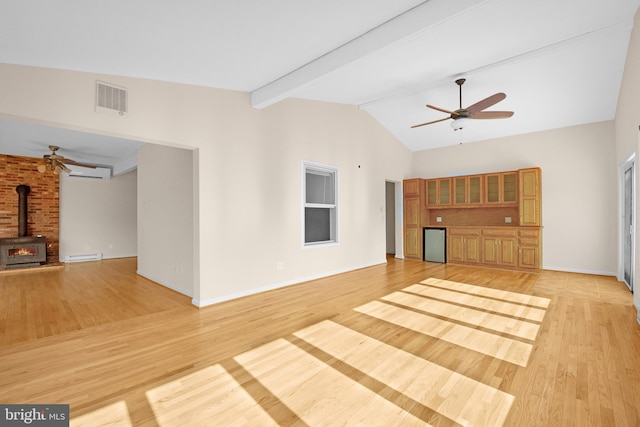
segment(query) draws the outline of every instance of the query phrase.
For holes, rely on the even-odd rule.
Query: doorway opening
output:
[[[622,257],[621,268],[621,279],[629,288],[633,292],[634,288],[635,266],[635,198],[635,188],[636,184],[635,169],[635,152],[621,166],[622,223],[620,240]]]
[[[385,195],[386,247],[386,254],[395,256],[397,258],[403,258],[402,225],[402,182],[385,181]]]

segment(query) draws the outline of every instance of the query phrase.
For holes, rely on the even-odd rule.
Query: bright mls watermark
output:
[[[37,404],[33,405],[27,404],[0,404],[0,426],[27,426],[50,427],[69,427],[69,405],[63,404]]]

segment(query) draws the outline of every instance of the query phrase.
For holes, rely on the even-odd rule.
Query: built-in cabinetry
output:
[[[404,181],[404,232],[405,258],[423,260],[423,228],[428,227],[443,227],[447,229],[447,262],[532,271],[541,271],[541,172],[538,167],[518,170],[475,175],[428,179],[417,178]]]
[[[422,259],[422,239],[421,235],[422,231],[421,220],[421,207],[424,197],[424,180],[420,179],[411,179],[403,181],[403,193],[404,201],[403,205],[404,225],[404,252],[405,258],[414,259]]]

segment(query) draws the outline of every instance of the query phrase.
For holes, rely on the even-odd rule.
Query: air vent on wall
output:
[[[98,81],[96,81],[96,112],[99,112],[116,115],[123,118],[127,112],[128,103],[127,91],[125,88],[119,87]]]

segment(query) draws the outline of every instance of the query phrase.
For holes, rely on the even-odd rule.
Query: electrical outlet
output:
[[[442,217],[436,217],[436,222],[441,223],[442,221]]]
[[[277,265],[277,270],[279,271],[284,270],[284,263],[282,262],[278,262]]]
[[[506,217],[505,218],[505,223],[512,223],[512,218],[508,216]]]

